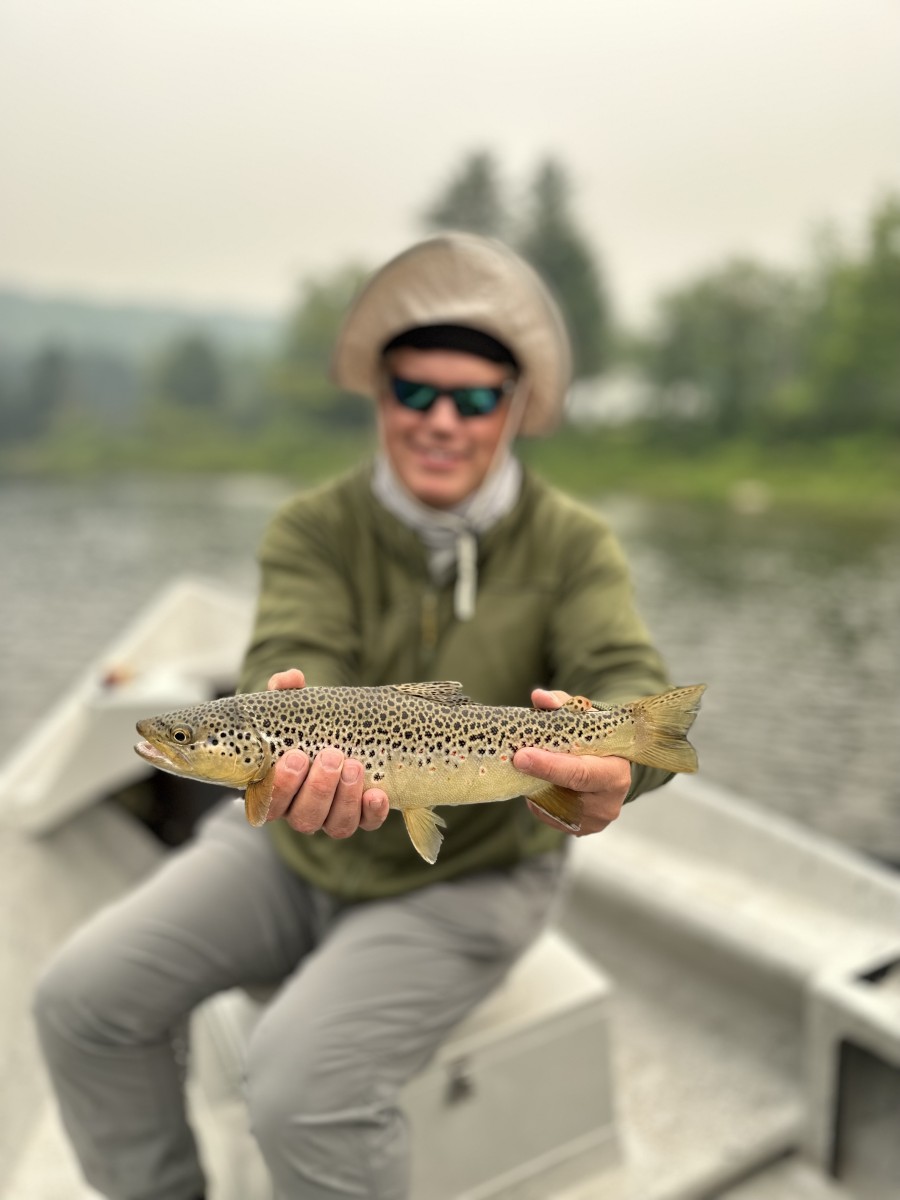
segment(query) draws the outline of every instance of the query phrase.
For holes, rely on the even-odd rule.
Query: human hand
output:
[[[364,768],[358,761],[347,758],[336,748],[326,747],[311,761],[307,754],[298,750],[289,751],[276,763],[271,803],[267,820],[284,819],[297,832],[312,833],[322,830],[332,838],[348,838],[359,829],[373,831],[382,825],[388,813],[389,803],[386,793],[380,789],[364,789]],[[268,681],[267,690],[280,690],[306,686],[303,671],[293,668],[275,673]]]
[[[629,761],[618,756],[576,755],[530,747],[521,749],[514,755],[513,764],[518,770],[555,785],[567,788],[579,794],[583,808],[581,827],[576,836],[582,836],[603,830],[618,817],[631,784],[631,770]],[[560,708],[571,697],[566,692],[535,689],[531,696],[534,707],[548,710]],[[565,829],[558,822],[528,801],[529,808],[537,818],[556,828]]]

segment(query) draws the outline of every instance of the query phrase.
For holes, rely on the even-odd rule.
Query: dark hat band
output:
[[[506,364],[518,369],[517,359],[508,347],[487,333],[470,327],[454,325],[430,325],[411,328],[390,339],[383,348],[383,355],[403,346],[421,350],[451,350],[474,355],[496,363]]]

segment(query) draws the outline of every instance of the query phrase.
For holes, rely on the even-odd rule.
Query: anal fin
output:
[[[408,834],[414,847],[422,858],[430,864],[434,864],[438,856],[443,839],[440,829],[445,827],[445,822],[431,807],[403,809],[402,814]]]
[[[555,785],[547,785],[528,797],[529,802],[572,832],[580,831],[583,816],[582,802],[577,792],[567,788]]]
[[[248,784],[245,795],[245,812],[249,823],[253,826],[258,827],[265,824],[271,804],[274,783],[275,767],[273,766],[262,779]]]

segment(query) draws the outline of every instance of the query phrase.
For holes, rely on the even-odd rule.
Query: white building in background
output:
[[[663,391],[656,389],[643,375],[626,368],[585,379],[576,380],[569,390],[566,407],[566,421],[579,427],[618,426],[637,420],[664,415],[675,415],[688,419],[698,416],[702,410],[704,399],[701,389],[689,384],[670,386]]]

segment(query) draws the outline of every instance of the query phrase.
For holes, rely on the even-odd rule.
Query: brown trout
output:
[[[578,794],[517,771],[511,763],[516,750],[526,746],[581,755],[619,755],[630,761],[675,772],[696,772],[698,756],[685,736],[698,711],[705,685],[683,687],[630,703],[603,705],[575,696],[558,710],[487,706],[471,701],[456,682],[428,682],[368,687],[312,687],[239,694],[139,721],[136,728],[144,739],[134,750],[151,765],[180,776],[245,789],[245,809],[251,825],[263,825],[270,807],[275,764],[291,748],[313,757],[328,745],[365,765],[365,787],[381,786],[402,815],[412,843],[423,858],[433,865],[441,847],[443,820],[434,812],[436,806],[487,803],[522,796],[575,832],[583,816]]]

